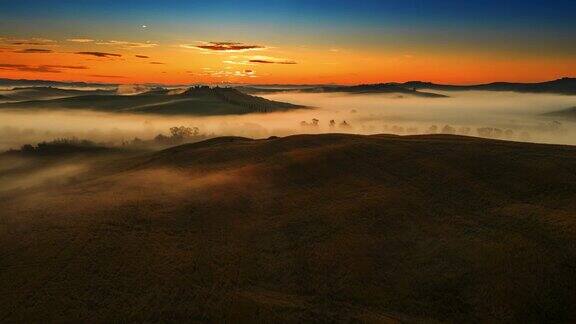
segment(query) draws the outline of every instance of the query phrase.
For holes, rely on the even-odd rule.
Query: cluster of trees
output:
[[[199,127],[193,127],[179,126],[177,127],[171,127],[169,130],[170,135],[168,136],[161,134],[157,135],[154,139],[156,144],[165,145],[174,145],[183,143],[193,138],[198,137],[199,133]]]
[[[188,142],[195,140],[206,138],[206,136],[200,134],[200,130],[198,127],[177,126],[169,128],[169,135],[159,134],[151,140],[143,140],[137,137],[130,141],[126,141],[121,144],[124,146],[136,146],[155,145],[168,146],[172,145],[176,145]]]
[[[337,124],[340,128],[347,129],[351,128],[351,125],[345,120],[341,121],[338,125],[337,123],[334,119],[333,119],[329,121],[329,128],[333,128],[337,126]],[[310,122],[304,121],[300,121],[300,126],[305,127],[319,127],[320,123],[320,119],[313,118]]]
[[[44,141],[39,143],[35,145],[29,144],[22,145],[19,152],[26,153],[59,153],[70,152],[85,151],[104,148],[104,145],[95,143],[95,142],[88,140],[81,140],[75,137],[69,138],[58,138],[51,141]]]

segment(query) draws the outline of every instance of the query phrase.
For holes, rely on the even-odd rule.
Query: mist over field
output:
[[[261,95],[268,99],[314,107],[314,109],[298,109],[287,112],[259,113],[236,115],[198,117],[96,112],[81,110],[34,110],[32,105],[29,110],[0,110],[0,150],[17,148],[21,145],[62,137],[76,137],[115,145],[135,138],[150,139],[160,133],[166,133],[170,127],[181,125],[199,127],[200,133],[210,136],[232,135],[259,138],[305,133],[329,133],[334,132],[368,134],[388,133],[397,134],[453,133],[465,135],[544,143],[576,144],[576,124],[573,120],[543,116],[543,114],[568,108],[576,105],[575,96],[484,91],[441,92],[449,98],[422,98],[388,94],[307,93],[291,92]],[[502,134],[496,135],[479,132],[477,128],[499,128]],[[124,87],[123,91],[134,90],[134,87]],[[334,119],[335,125],[330,128],[329,121]],[[318,119],[318,125],[313,125],[312,119]],[[341,125],[344,120],[349,125]]]

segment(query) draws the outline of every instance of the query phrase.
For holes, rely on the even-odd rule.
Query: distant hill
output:
[[[0,78],[0,87],[116,87],[118,84],[98,83],[76,82],[50,81],[52,80],[38,80],[18,79],[14,79]]]
[[[235,88],[245,93],[260,94],[287,92],[320,93],[339,93],[362,94],[395,94],[399,96],[428,97],[426,98],[444,98],[449,96],[434,93],[419,91],[396,84],[383,83],[381,84],[373,84],[350,86],[331,86],[299,87],[276,87],[272,88],[244,86]]]
[[[555,117],[559,117],[569,119],[575,119],[576,121],[576,106],[570,108],[557,111],[549,112],[542,115],[544,116]]]
[[[49,100],[39,100],[0,104],[0,109],[86,109],[99,111],[114,112],[148,113],[174,115],[213,115],[242,114],[259,112],[261,113],[306,108],[302,106],[279,102],[245,94],[231,88],[192,87],[183,93],[175,95],[166,95],[164,90],[157,89],[150,92],[138,95],[88,95]]]
[[[52,184],[0,196],[1,221],[0,270],[1,281],[0,308],[3,322],[32,322],[36,320],[94,322],[329,323],[484,323],[493,322],[514,323],[571,322],[576,316],[576,147],[519,143],[446,135],[405,136],[324,134],[255,140],[238,137],[224,137],[125,158],[105,161],[53,159],[51,163],[76,164],[91,167],[57,187]],[[15,180],[26,181],[25,176],[53,174],[43,169],[30,169]],[[67,179],[61,170],[57,179]]]
[[[475,85],[447,85],[418,81],[412,81],[401,84],[402,86],[418,90],[423,89],[431,90],[450,91],[478,90],[489,91],[507,91],[531,93],[547,93],[571,95],[576,95],[576,78],[563,78],[561,79],[537,83],[521,83],[499,82]]]
[[[16,87],[9,90],[0,90],[0,95],[1,95],[12,101],[19,101],[40,100],[53,99],[77,96],[86,95],[111,95],[116,93],[116,90],[108,90],[98,89],[94,90],[64,89],[53,87]]]
[[[301,90],[304,92],[341,92],[357,94],[382,93],[387,93],[419,97],[436,98],[444,98],[449,96],[440,94],[425,92],[407,88],[396,84],[384,83],[379,84],[371,84],[351,86],[326,86],[317,88]]]
[[[471,85],[454,85],[436,84],[431,82],[415,81],[411,81],[403,83],[386,83],[346,86],[331,85],[321,86],[300,86],[288,85],[284,86],[280,85],[270,86],[259,85],[249,86],[240,86],[236,88],[243,92],[257,94],[284,92],[336,92],[355,93],[359,94],[364,93],[397,93],[401,95],[425,97],[445,97],[445,95],[420,91],[422,90],[443,91],[467,91],[471,90],[494,91],[508,91],[530,93],[546,93],[570,95],[576,95],[576,78],[563,78],[561,79],[537,83],[523,83],[497,82],[485,84]]]

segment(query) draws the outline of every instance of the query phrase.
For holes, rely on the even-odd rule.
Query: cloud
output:
[[[149,58],[149,56],[141,55],[135,55],[135,57],[140,58],[144,58],[145,59]]]
[[[66,40],[70,42],[85,43],[94,42],[94,40],[93,39],[83,38],[73,38],[72,39],[68,39]]]
[[[32,45],[51,46],[56,45],[56,42],[53,40],[41,38],[32,38],[30,39],[4,39],[3,41],[8,43],[12,45]]]
[[[253,60],[249,60],[249,62],[253,63],[272,64],[298,64],[294,61],[274,61],[258,59],[251,59]]]
[[[86,52],[75,52],[74,54],[82,55],[86,55],[100,57],[108,58],[111,57],[120,57],[123,55],[113,53],[99,52],[88,51]]]
[[[95,43],[101,45],[111,45],[127,47],[134,48],[147,48],[154,47],[158,46],[158,44],[147,42],[142,43],[140,42],[133,42],[123,41],[112,40],[108,41]]]
[[[61,73],[65,70],[69,69],[76,70],[84,70],[89,68],[85,66],[56,65],[40,65],[32,66],[34,65],[16,64],[0,64],[0,69],[7,70],[26,72],[51,73]]]
[[[48,49],[42,49],[30,48],[28,49],[24,49],[16,51],[13,52],[17,53],[53,53],[53,51]]]
[[[247,61],[251,63],[268,64],[298,64],[295,61],[287,59],[279,58],[264,56],[253,56]]]
[[[223,61],[224,64],[239,65],[243,65],[252,66],[256,64],[253,64],[248,61],[240,61],[227,60]]]
[[[92,75],[87,75],[90,77],[96,77],[113,78],[126,78],[125,76],[109,75],[102,75],[94,74]]]
[[[166,63],[158,62],[151,62],[149,64],[159,65],[163,65]]]
[[[260,45],[253,45],[236,42],[204,42],[200,45],[181,45],[181,47],[188,48],[198,49],[207,51],[226,52],[240,52],[244,51],[261,50],[266,48]]]
[[[219,71],[210,70],[209,68],[205,69],[202,69],[205,71],[198,74],[196,75],[204,76],[208,76],[217,78],[232,77],[246,77],[255,78],[257,77],[256,72],[252,70],[234,71],[223,70]],[[192,73],[192,71],[187,71],[188,73]]]

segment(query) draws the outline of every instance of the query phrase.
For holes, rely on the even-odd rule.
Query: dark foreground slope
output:
[[[576,147],[527,144],[450,136],[413,136],[304,135],[265,140],[221,138],[99,164],[62,185],[4,194],[0,200],[0,322],[61,321],[110,321],[291,322],[359,321],[364,322],[568,322],[576,319],[576,152]]]
[[[200,87],[188,89],[185,93],[172,95],[155,92],[141,95],[87,95],[48,100],[39,100],[0,104],[0,109],[84,109],[107,112],[142,113],[147,113],[169,115],[218,115],[272,112],[303,108],[303,106],[268,100],[260,97],[248,95],[231,88],[217,88]]]

